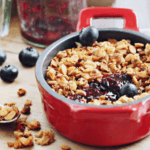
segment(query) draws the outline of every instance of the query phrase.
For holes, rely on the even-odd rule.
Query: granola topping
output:
[[[92,46],[83,46],[79,43],[76,42],[77,48],[68,49],[60,52],[52,59],[50,64],[47,69],[46,74],[46,80],[47,82],[53,90],[61,95],[78,102],[91,104],[100,105],[120,104],[134,101],[138,99],[137,97],[144,97],[140,95],[149,95],[150,91],[150,86],[149,88],[150,80],[149,76],[150,72],[150,45],[148,42],[145,46],[143,43],[135,43],[132,45],[130,40],[124,40],[118,41],[114,39],[108,39],[108,41],[95,42]],[[137,88],[138,94],[132,97],[128,97],[125,95],[120,96],[118,92],[122,87],[129,83],[133,83]]]

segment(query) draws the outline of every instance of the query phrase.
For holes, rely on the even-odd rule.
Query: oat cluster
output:
[[[26,101],[23,108],[22,107],[21,113],[24,114],[30,114],[30,110],[31,110],[30,106],[32,105],[32,101],[30,100],[26,100]]]
[[[16,130],[14,131],[15,141],[13,142],[7,142],[8,147],[12,147],[15,149],[25,148],[33,146],[35,141],[37,145],[42,145],[40,146],[48,145],[54,142],[55,141],[54,137],[55,137],[54,133],[50,130],[44,130],[46,131],[41,130],[41,126],[40,122],[35,119],[31,122],[27,121],[27,116],[22,116],[16,120]],[[0,107],[0,121],[3,120],[10,120],[14,118],[14,117],[19,114],[19,111],[17,107],[16,106],[15,107],[16,103],[12,101],[11,102],[5,103],[5,107]],[[24,106],[21,111],[22,114],[30,114],[30,106],[32,105],[32,101],[30,100],[26,100]],[[66,145],[62,145],[61,148],[63,150],[71,150],[71,148]],[[35,135],[35,139],[34,136],[32,134],[31,130],[35,131],[38,130],[38,131]],[[17,92],[18,96],[20,92],[19,91],[25,91],[27,90],[22,90],[18,89],[20,90]],[[22,94],[19,96],[23,96],[26,94]],[[15,111],[15,115],[14,114]]]
[[[146,96],[150,94],[150,76],[149,78],[150,72],[150,45],[148,42],[145,46],[143,43],[137,43],[131,44],[131,40],[124,40],[118,41],[114,39],[108,39],[108,41],[98,42],[97,41],[91,46],[84,47],[79,43],[76,42],[78,48],[73,48],[60,51],[58,53],[51,61],[51,62],[47,69],[46,74],[46,80],[53,90],[63,96],[68,98],[72,95],[83,95],[86,93],[82,89],[85,87],[89,87],[89,82],[95,81],[100,81],[104,75],[109,75],[115,73],[119,73],[124,72],[132,77],[132,81],[138,89],[138,94],[132,98],[130,98],[124,95],[117,100],[113,102],[105,100],[105,96],[103,95],[100,96],[99,99],[93,99],[87,103],[96,105],[107,104],[120,104],[134,101]]]
[[[19,97],[24,96],[26,94],[26,90],[22,88],[20,88],[17,93]]]
[[[15,141],[13,142],[7,142],[7,145],[10,147],[14,147],[16,149],[32,146],[34,145],[34,138],[32,134],[31,130],[36,131],[34,130],[38,130],[42,127],[41,126],[40,122],[34,119],[32,122],[27,121],[27,117],[25,116],[21,116],[16,122],[16,130],[14,131]],[[45,130],[45,131],[40,130],[35,136],[38,139],[35,139],[35,142],[39,145],[48,145],[54,142],[54,135],[52,131],[51,130],[49,131]],[[29,105],[29,107],[32,103],[32,101],[30,100],[26,100],[25,105]],[[13,104],[16,104],[13,102],[9,103],[6,104],[11,106]],[[26,130],[27,128],[27,132]]]

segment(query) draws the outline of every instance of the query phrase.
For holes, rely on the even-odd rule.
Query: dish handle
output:
[[[138,24],[137,17],[134,11],[130,9],[122,8],[105,7],[87,7],[89,8],[85,8],[80,11],[77,25],[77,31],[79,31],[83,28],[85,28],[92,25],[92,18],[110,17],[119,18],[123,18],[124,20],[124,25],[123,29],[127,29],[136,31],[140,31],[139,30]]]

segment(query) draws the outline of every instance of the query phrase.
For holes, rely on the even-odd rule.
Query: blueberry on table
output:
[[[0,65],[1,65],[5,62],[6,58],[6,54],[5,51],[1,50],[0,51]]]
[[[14,66],[10,65],[6,65],[8,66],[4,66],[1,70],[0,72],[1,78],[2,80],[6,82],[13,82],[18,75],[18,69]]]
[[[119,94],[120,92],[120,96],[126,95],[128,97],[132,97],[138,94],[138,90],[136,86],[135,85],[131,83],[128,83],[123,86],[121,88]]]
[[[19,53],[19,59],[22,64],[23,65],[29,67],[35,66],[37,60],[39,56],[39,55],[38,51],[34,48],[30,47],[28,47],[24,49]]]
[[[84,46],[92,46],[93,43],[97,40],[99,36],[99,32],[97,28],[93,26],[90,26],[86,28],[83,28],[79,34],[79,42]]]

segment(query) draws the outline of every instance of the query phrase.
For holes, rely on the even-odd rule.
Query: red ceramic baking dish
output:
[[[66,98],[53,91],[50,87],[45,80],[46,69],[50,63],[50,60],[60,51],[69,48],[75,47],[75,42],[79,42],[79,32],[75,32],[58,40],[45,49],[37,61],[36,68],[35,72],[39,90],[41,94],[42,103],[48,120],[53,127],[59,132],[66,137],[75,141],[78,142],[90,145],[101,146],[110,146],[121,145],[133,142],[142,139],[150,134],[150,96],[140,99],[136,101],[124,104],[116,105],[102,105],[98,106],[87,104],[78,103],[72,100]],[[137,25],[137,21],[135,13],[131,9],[111,8],[106,8],[95,7],[83,9],[79,15],[79,22],[77,26],[77,30],[80,31],[84,27],[91,26],[91,18],[108,17],[120,17],[124,18],[125,22],[124,29],[99,29],[99,37],[98,41],[103,41],[108,39],[106,38],[111,38],[119,40],[124,39],[129,39],[133,42],[150,43],[150,37],[140,33]]]

